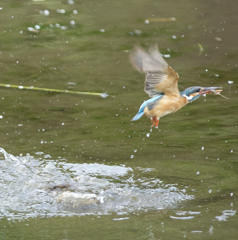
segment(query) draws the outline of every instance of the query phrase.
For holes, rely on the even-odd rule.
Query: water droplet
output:
[[[108,94],[104,93],[103,92],[100,96],[103,98],[109,97],[108,96]]]
[[[35,25],[35,29],[39,30],[41,28],[40,25]]]
[[[46,16],[48,16],[50,14],[49,10],[44,10],[43,14]]]

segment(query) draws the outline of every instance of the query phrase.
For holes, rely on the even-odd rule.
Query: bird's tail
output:
[[[140,112],[138,112],[132,119],[131,121],[135,121],[139,119],[144,115],[144,111]]]

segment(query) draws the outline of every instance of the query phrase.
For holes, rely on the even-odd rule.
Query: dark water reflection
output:
[[[64,239],[105,239],[195,239],[199,238],[214,239],[224,238],[237,239],[237,220],[236,216],[237,202],[237,126],[238,122],[237,107],[237,9],[235,1],[184,1],[180,3],[171,0],[166,2],[150,1],[74,1],[39,1],[7,1],[0,3],[0,28],[1,36],[0,51],[1,83],[81,91],[106,92],[111,95],[106,99],[95,97],[0,88],[1,100],[1,147],[15,156],[30,154],[37,159],[39,151],[50,156],[52,161],[60,159],[70,164],[96,163],[112,166],[122,166],[133,169],[134,179],[144,178],[161,180],[166,184],[175,184],[178,189],[186,189],[186,194],[195,198],[163,210],[127,211],[124,217],[112,211],[109,215],[59,217],[38,216],[18,222],[2,214],[0,229],[1,233],[5,238]],[[142,102],[149,97],[143,91],[143,76],[133,69],[128,60],[128,52],[137,41],[145,46],[158,41],[162,53],[169,57],[167,61],[180,74],[180,90],[193,85],[210,86],[221,86],[229,100],[216,96],[202,97],[175,114],[169,115],[161,119],[159,129],[150,132],[150,121],[144,118],[133,123],[129,120],[134,116]],[[151,22],[147,25],[144,20],[155,17],[167,18],[175,17],[178,21],[170,22]],[[40,26],[39,33],[27,31],[28,27],[39,28],[36,24]],[[155,169],[144,173],[140,169]],[[201,53],[198,43],[205,49]],[[142,190],[148,189],[143,185]]]

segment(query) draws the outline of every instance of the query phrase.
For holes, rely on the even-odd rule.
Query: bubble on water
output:
[[[209,188],[208,193],[212,193],[212,189],[210,189]]]
[[[232,81],[228,81],[228,84],[233,84],[235,82]]]
[[[233,151],[234,150],[229,151],[232,153]]]
[[[145,20],[145,24],[149,24],[151,22],[149,20]]]
[[[130,157],[131,159],[134,158],[134,155],[131,155]]]
[[[150,137],[150,133],[148,133],[147,132],[146,137]]]
[[[3,117],[4,116],[0,115],[0,119],[3,119]]]
[[[137,152],[137,149],[135,149],[134,152]]]
[[[201,173],[198,171],[195,173],[198,175]]]
[[[204,150],[204,147],[202,145],[201,150]]]
[[[68,0],[68,4],[72,5],[72,4],[76,3],[72,0]]]
[[[230,193],[230,196],[233,196],[233,193]]]
[[[105,32],[105,29],[100,29],[99,31],[103,33]]]
[[[174,35],[172,35],[172,39],[176,39],[178,38]]]
[[[79,12],[77,10],[73,10],[73,14],[77,14]]]

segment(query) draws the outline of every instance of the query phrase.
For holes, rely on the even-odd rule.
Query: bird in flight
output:
[[[138,113],[133,117],[132,121],[135,121],[139,119],[143,116],[150,118],[152,123],[151,127],[155,127],[158,128],[159,120],[162,117],[168,114],[173,113],[180,109],[189,103],[199,98],[203,94],[211,94],[218,95],[222,91],[220,87],[209,87],[193,86],[185,89],[184,91],[180,92],[178,88],[178,81],[179,77],[178,73],[171,68],[164,59],[158,49],[158,47],[156,44],[149,47],[148,53],[141,47],[137,45],[134,48],[130,53],[130,60],[133,66],[140,72],[145,72],[145,86],[144,90],[151,98],[143,103],[140,107]]]

